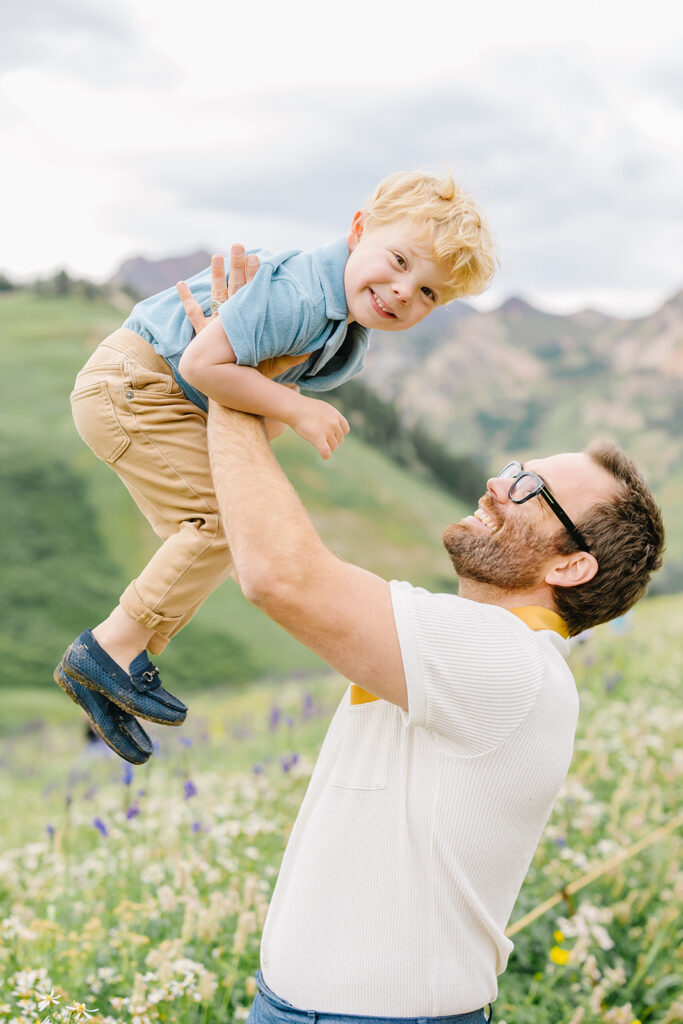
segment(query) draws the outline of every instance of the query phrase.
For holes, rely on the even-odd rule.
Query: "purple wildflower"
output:
[[[192,746],[193,742],[192,738],[188,736],[180,736],[179,739],[180,744],[186,748],[190,748]]]
[[[124,762],[123,770],[122,775],[122,780],[123,784],[128,786],[132,783],[134,776],[133,768],[128,762]]]
[[[294,753],[290,755],[285,755],[281,757],[280,761],[283,771],[289,772],[292,767],[298,763],[299,759],[298,753]]]
[[[252,766],[252,772],[255,774],[262,774],[264,770],[262,765],[257,763]]]
[[[305,693],[303,697],[302,706],[302,718],[305,722],[313,715],[314,705],[313,697],[311,693]]]
[[[187,779],[184,784],[184,793],[185,799],[189,799],[195,796],[198,792],[197,788],[191,779]]]
[[[193,821],[191,828],[192,832],[196,834],[197,833],[202,831],[202,826],[200,822],[199,821],[195,821],[194,823]]]
[[[126,813],[126,819],[129,820],[135,817],[140,814],[140,809],[137,804],[133,803],[127,808]]]
[[[275,704],[273,704],[270,710],[269,719],[269,728],[271,731],[276,729],[280,722],[282,715],[280,708]]]
[[[108,837],[109,831],[106,825],[101,818],[97,817],[93,819],[93,825],[104,837]]]
[[[46,827],[46,831],[48,835],[50,837],[54,836],[55,832],[55,828],[52,824],[48,824]]]
[[[623,678],[623,672],[618,671],[607,676],[605,680],[605,691],[608,692],[612,691]]]

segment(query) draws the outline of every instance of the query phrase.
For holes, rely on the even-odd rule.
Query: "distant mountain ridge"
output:
[[[209,266],[212,255],[202,249],[192,254],[166,258],[159,260],[150,260],[143,257],[136,257],[124,261],[109,282],[113,286],[130,290],[140,299],[144,298],[173,286],[179,281],[190,277]]]

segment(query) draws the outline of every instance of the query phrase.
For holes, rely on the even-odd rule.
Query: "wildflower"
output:
[[[133,767],[126,761],[123,768],[122,779],[123,784],[128,786],[132,783],[134,776]]]
[[[193,742],[191,737],[187,736],[180,736],[179,739],[180,744],[186,748],[190,748]]]
[[[97,1013],[99,1009],[95,1008],[89,1010],[84,1003],[74,1002],[73,1006],[67,1006],[66,1009],[71,1013],[76,1015],[76,1022],[78,1022],[91,1019],[93,1015]]]
[[[200,822],[195,820],[192,824],[191,829],[194,834],[198,833],[202,831],[202,826]]]
[[[279,707],[275,704],[273,704],[270,711],[269,718],[269,729],[272,731],[276,729],[281,719],[282,715]]]
[[[558,944],[564,942],[565,938],[564,934],[558,929],[553,932],[553,937],[554,941]]]
[[[36,993],[38,1000],[38,1010],[43,1010],[48,1007],[56,1006],[61,997],[59,995],[55,995],[54,989],[52,989],[49,994],[42,994]]]
[[[46,831],[48,835],[48,836],[53,837],[55,833],[55,828],[52,824],[48,824],[46,827]]]
[[[569,958],[569,951],[558,946],[553,946],[549,954],[552,962],[558,965],[565,965]]]
[[[137,804],[133,803],[127,808],[126,813],[126,819],[130,820],[140,814],[140,809]]]
[[[93,818],[93,824],[96,829],[105,837],[109,836],[109,831],[105,823],[98,817]]]
[[[184,786],[184,793],[185,799],[190,799],[196,795],[198,791],[194,783],[190,779],[186,779]]]

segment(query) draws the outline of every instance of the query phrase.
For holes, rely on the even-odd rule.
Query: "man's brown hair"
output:
[[[585,517],[577,523],[598,563],[598,571],[592,580],[574,587],[553,587],[553,595],[559,613],[565,620],[572,636],[588,628],[622,615],[640,599],[647,589],[651,574],[661,567],[664,544],[664,528],[660,510],[640,471],[617,445],[608,441],[593,441],[585,451],[592,460],[614,477],[617,486],[615,496],[612,500],[596,504]],[[562,554],[576,551],[576,545],[567,534],[560,547]]]

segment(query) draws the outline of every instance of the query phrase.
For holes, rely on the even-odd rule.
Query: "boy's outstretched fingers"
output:
[[[198,334],[209,321],[205,316],[201,307],[194,297],[186,282],[180,280],[175,287],[183,305],[185,312],[193,327]]]

